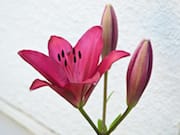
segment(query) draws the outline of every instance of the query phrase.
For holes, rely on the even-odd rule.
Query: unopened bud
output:
[[[113,9],[112,5],[109,4],[105,6],[104,12],[102,18],[101,23],[103,30],[103,39],[104,45],[103,49],[102,56],[103,57],[107,55],[113,50],[115,50],[116,46],[117,46],[118,34],[118,27],[117,20],[114,9]]]
[[[129,107],[133,107],[136,105],[144,91],[144,90],[146,87],[151,75],[152,65],[153,60],[153,56],[151,44],[149,40],[143,40],[140,44],[139,46],[134,53],[129,64],[127,74],[127,104]]]

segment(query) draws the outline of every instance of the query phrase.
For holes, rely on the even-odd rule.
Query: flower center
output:
[[[72,52],[65,54],[64,50],[62,50],[60,54],[59,52],[57,56],[59,62],[61,62],[64,58],[64,66],[66,67],[69,61],[68,59],[68,61],[65,59],[69,58],[73,60],[69,60],[73,62],[73,63],[77,63],[77,60],[80,60],[82,57],[81,51],[80,50],[76,52],[74,47],[72,50]],[[68,57],[65,57],[65,55],[68,55]]]
[[[67,75],[69,81],[72,82],[79,82],[77,81],[81,80],[80,73],[81,72],[79,67],[80,65],[79,60],[83,59],[82,58],[82,54],[80,50],[76,50],[74,47],[71,51],[67,52],[67,51],[62,49],[57,55],[57,59],[60,63],[61,64],[63,69],[64,69],[64,71]]]

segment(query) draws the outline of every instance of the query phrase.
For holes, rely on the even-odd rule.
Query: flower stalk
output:
[[[104,133],[106,130],[106,114],[107,100],[107,92],[108,78],[108,70],[104,75],[104,91],[103,95],[104,93],[103,98],[103,112],[102,117],[103,131]]]
[[[102,58],[103,58],[109,54],[112,51],[116,49],[118,37],[118,31],[117,20],[115,12],[113,6],[111,4],[107,4],[105,7],[101,21],[101,25],[103,29],[103,40],[104,46],[103,44]],[[106,126],[106,117],[107,99],[107,94],[108,76],[108,70],[104,75],[104,85],[103,100],[103,104],[102,121],[102,132],[105,133],[107,131]]]
[[[106,135],[110,135],[110,133],[112,133],[117,126],[123,121],[132,109],[131,107],[127,107],[127,108],[123,114],[122,115],[120,114],[116,117],[115,121],[116,119],[116,121],[109,129],[106,134]]]
[[[97,135],[101,135],[101,134],[98,129],[94,123],[91,119],[83,108],[84,107],[79,107],[81,108],[78,108],[80,112],[88,122],[97,134]]]

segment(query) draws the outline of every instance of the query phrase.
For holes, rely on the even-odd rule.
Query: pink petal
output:
[[[84,102],[85,104],[84,99],[85,101],[88,100],[84,98],[86,98],[86,94],[89,90],[91,87],[92,86],[96,85],[100,78],[100,75],[98,71],[95,75],[88,79],[81,82],[71,82],[64,87],[65,90],[66,88],[66,91],[70,91],[68,92],[73,94],[76,99],[76,101],[77,105],[75,106],[79,106],[81,102]],[[91,90],[93,90],[92,88]]]
[[[109,68],[110,70],[110,68],[112,64],[113,63],[121,58],[125,57],[130,55],[130,54],[124,51],[113,51],[109,53],[109,55],[104,58],[98,67],[98,71],[99,71],[101,75],[107,71]]]
[[[63,57],[64,59],[65,55],[72,51],[72,47],[68,41],[61,37],[55,36],[51,36],[51,38],[49,40],[48,44],[49,56],[56,60],[58,62],[60,62],[62,59],[63,63],[64,65]]]
[[[30,90],[34,90],[41,87],[45,86],[49,86],[50,84],[48,82],[38,79],[36,79],[36,81],[35,79],[30,87]]]
[[[31,65],[39,72],[50,82],[58,86],[64,86],[67,82],[67,78],[64,72],[58,63],[49,57],[39,52],[30,50],[23,50],[18,52],[18,54],[27,62]]]
[[[73,57],[75,57],[71,55],[73,55],[73,51],[72,47],[68,41],[60,37],[55,36],[51,36],[51,37],[48,44],[49,54],[50,57],[54,59],[55,59],[55,61],[59,64],[60,64],[66,75],[69,81],[75,80],[77,79],[73,79],[78,77],[74,77],[73,68],[73,64],[75,64],[71,62],[73,62]]]
[[[70,103],[74,106],[77,107],[79,104],[80,100],[78,100],[79,96],[78,98],[76,94],[77,92],[78,91],[74,92],[70,91],[72,90],[67,89],[64,87],[65,88],[58,87],[47,82],[39,79],[35,79],[37,80],[34,80],[30,88],[30,90],[34,90],[41,87],[46,86],[47,86],[51,87],[54,91],[60,95]]]
[[[78,58],[79,58],[76,65],[78,66],[76,67],[74,67],[75,73],[76,71],[78,78],[79,76],[79,80],[83,80],[87,78],[89,78],[95,73],[95,69],[96,70],[100,55],[102,51],[103,44],[102,35],[102,28],[99,26],[94,26],[85,33],[78,42],[76,46],[75,47],[75,52]],[[80,58],[78,57],[80,52],[81,56],[80,54],[81,57]]]
[[[100,77],[100,73],[98,72],[96,72],[96,74],[92,76],[92,77],[81,82],[83,84],[93,84],[94,83],[95,84],[99,81]]]
[[[93,91],[96,85],[95,83],[95,85],[91,85],[91,86],[86,92],[84,95],[84,103],[86,103],[89,97]]]
[[[75,107],[79,107],[78,106],[80,102],[79,98],[76,93],[80,93],[78,92],[75,93],[75,90],[73,93],[72,89],[68,89],[68,87],[63,87],[63,88],[55,86],[56,85],[50,85],[51,88],[65,99]],[[67,85],[69,85],[68,83]]]

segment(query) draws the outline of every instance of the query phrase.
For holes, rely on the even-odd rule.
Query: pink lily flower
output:
[[[78,108],[84,105],[88,99],[93,90],[103,73],[104,73],[111,67],[112,63],[123,57],[129,56],[129,53],[122,51],[113,51],[99,63],[99,58],[101,54],[103,46],[102,33],[102,28],[99,26],[94,26],[87,31],[80,39],[77,43],[75,47],[73,48],[68,41],[61,37],[53,36],[52,35],[48,43],[49,56],[37,51],[29,50],[22,50],[17,53],[25,60],[25,61],[31,65],[41,74],[47,79],[47,81],[38,79],[35,79],[30,88],[30,90],[34,90],[41,87],[46,86],[50,87],[74,106]]]
[[[134,107],[137,103],[142,95],[147,85],[151,75],[152,68],[153,56],[151,44],[149,40],[143,40],[138,47],[134,53],[129,64],[127,74],[127,105],[130,107]]]

